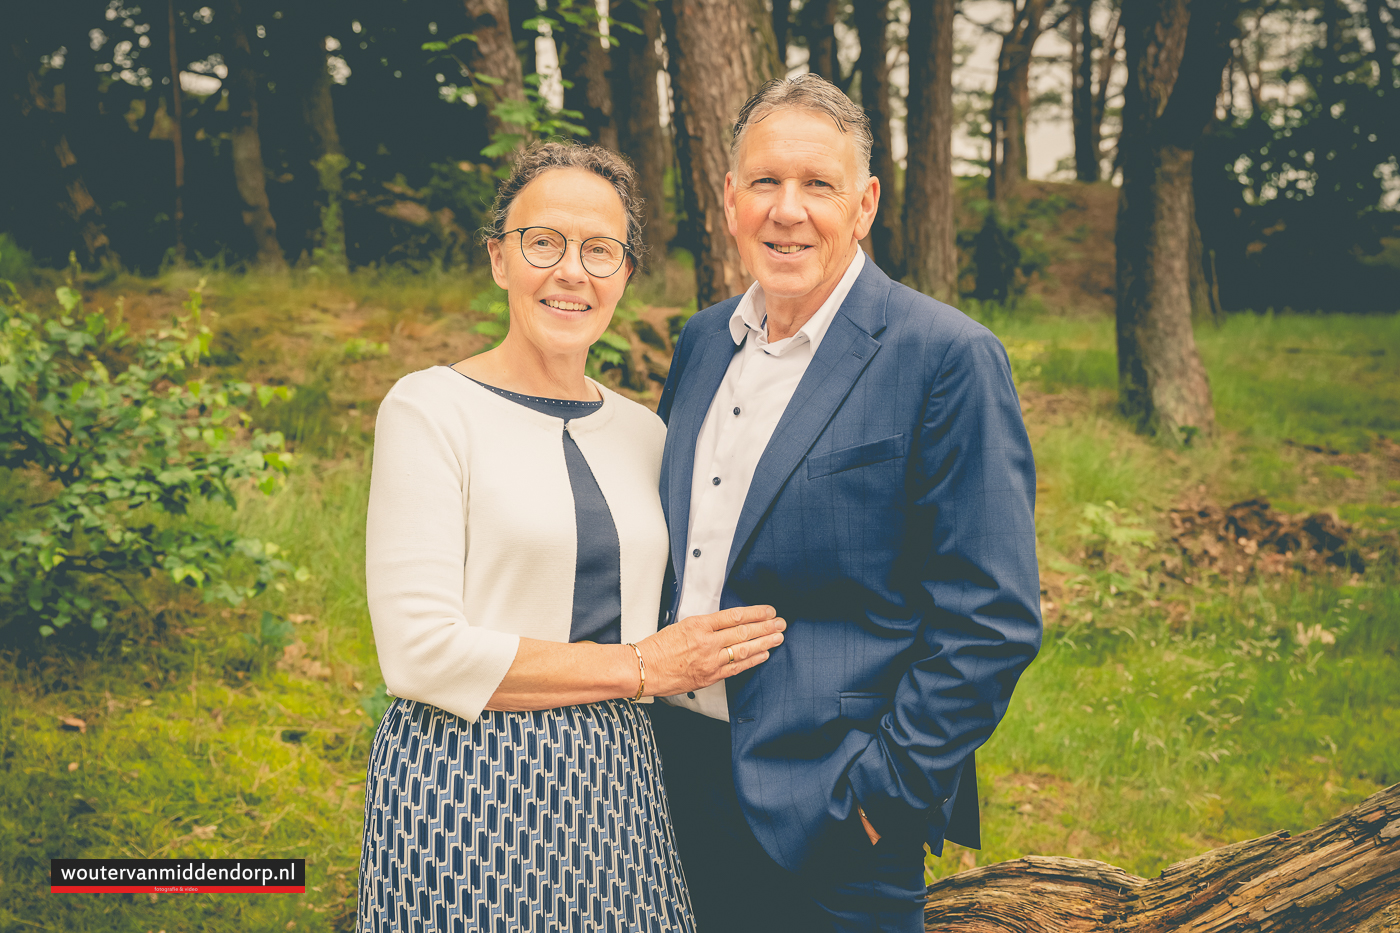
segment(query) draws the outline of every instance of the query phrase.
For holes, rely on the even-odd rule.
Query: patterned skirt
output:
[[[367,775],[365,823],[359,881],[359,929],[365,933],[449,933],[550,930],[665,933],[694,930],[693,915],[676,849],[650,720],[642,707],[620,700],[522,713],[488,711],[472,723],[427,704],[397,698],[377,728]]]

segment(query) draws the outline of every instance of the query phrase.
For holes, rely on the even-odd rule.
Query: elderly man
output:
[[[738,605],[771,604],[788,623],[785,640],[767,662],[720,684],[655,705],[654,717],[678,842],[701,930],[922,930],[924,844],[941,854],[944,839],[979,845],[974,750],[991,736],[1040,640],[1039,589],[1033,526],[1034,467],[1006,355],[992,333],[952,308],[889,280],[858,248],[878,209],[880,182],[869,175],[870,130],[863,112],[824,78],[807,75],[766,83],[738,115],[725,191],[727,224],[756,283],[746,293],[695,314],[680,337],[659,409],[669,426],[660,489],[670,528],[674,581],[664,622]]]

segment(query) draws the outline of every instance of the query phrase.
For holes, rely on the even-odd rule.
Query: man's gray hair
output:
[[[778,111],[804,111],[826,115],[834,121],[842,133],[854,133],[858,166],[862,180],[869,177],[873,137],[869,117],[848,96],[828,80],[816,74],[806,73],[790,78],[769,80],[742,106],[734,125],[731,147],[731,164],[735,164],[743,137],[749,126]]]

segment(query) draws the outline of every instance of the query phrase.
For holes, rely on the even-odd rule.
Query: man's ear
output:
[[[504,290],[509,288],[504,255],[502,248],[502,239],[489,239],[487,243],[487,248],[490,259],[492,276],[496,284]]]
[[[724,190],[724,206],[728,229],[731,236],[737,239],[738,233],[736,202],[736,190],[733,172],[728,172],[725,177]]]
[[[867,180],[864,190],[861,194],[859,208],[860,212],[855,229],[855,240],[862,240],[869,234],[878,210],[881,190],[879,179],[872,175]]]

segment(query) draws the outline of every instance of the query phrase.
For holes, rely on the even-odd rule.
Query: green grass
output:
[[[1400,318],[1240,316],[1197,332],[1214,391],[1222,438],[1213,448],[1172,453],[1130,432],[1114,413],[1113,322],[1090,317],[1059,318],[978,308],[1010,348],[1037,459],[1039,547],[1046,581],[1083,573],[1014,698],[1009,718],[980,755],[985,849],[975,854],[955,847],[930,865],[933,875],[1037,852],[1099,858],[1144,875],[1213,847],[1280,829],[1305,830],[1400,776],[1400,592],[1394,554],[1377,558],[1362,577],[1299,574],[1238,584],[1215,577],[1160,588],[1139,569],[1164,553],[1168,509],[1193,495],[1224,504],[1263,494],[1288,511],[1336,510],[1344,520],[1379,536],[1400,527],[1400,483],[1394,453],[1378,439],[1400,434]],[[228,614],[205,606],[189,591],[148,586],[152,622],[137,615],[82,657],[55,651],[7,660],[0,686],[0,931],[351,930],[366,756],[380,683],[363,592],[363,533],[373,406],[394,375],[434,353],[451,356],[471,332],[473,280],[387,272],[334,281],[216,277],[209,283],[233,369],[312,382],[299,403],[277,412],[303,456],[284,490],[270,498],[250,493],[232,517],[246,532],[282,545],[313,572],[309,582]],[[44,885],[50,857],[175,855],[306,857],[310,889],[306,896],[50,896]],[[1120,505],[1115,522],[1157,534],[1147,548],[1123,544],[1103,567],[1086,554],[1085,505]],[[683,306],[683,281],[665,270],[638,289],[638,298]],[[263,610],[291,619],[289,656],[273,628],[270,644],[257,639]],[[389,344],[390,357],[344,350],[352,339]],[[193,284],[173,273],[160,285],[170,291]],[[85,732],[62,728],[63,716],[85,720]]]
[[[1067,854],[1103,858],[1150,878],[1171,862],[1220,845],[1279,829],[1306,830],[1400,777],[1400,747],[1392,740],[1400,726],[1400,598],[1393,576],[1361,588],[1312,581],[1242,589],[1196,606],[1191,635],[1154,613],[1112,616],[1116,629],[1087,625],[1054,631],[1018,689],[1011,713],[984,754],[996,779],[982,863],[1029,854]],[[1010,774],[1046,775],[1043,795],[1005,794],[1004,778]]]
[[[245,930],[350,929],[370,722],[378,679],[363,592],[363,519],[369,473],[364,456],[336,463],[307,464],[276,497],[249,496],[237,519],[249,533],[285,544],[312,569],[312,580],[292,592],[271,594],[260,606],[211,612],[188,592],[150,587],[158,627],[135,618],[91,656],[78,658],[56,652],[6,665],[4,686],[9,699],[0,709],[0,780],[5,800],[0,809],[0,930]],[[304,857],[308,859],[307,896],[216,896],[48,895],[45,886],[49,859],[64,857]],[[287,663],[280,644],[255,644],[263,608],[300,620],[292,629],[293,663]],[[84,720],[83,732],[63,728],[64,716]]]

